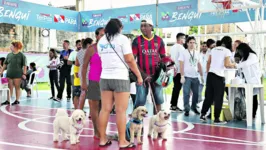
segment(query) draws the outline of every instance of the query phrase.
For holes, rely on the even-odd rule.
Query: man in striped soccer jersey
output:
[[[136,92],[135,109],[139,106],[144,106],[146,102],[149,86],[147,83],[155,73],[156,69],[156,67],[162,58],[165,57],[166,52],[165,50],[165,46],[163,40],[159,36],[155,35],[152,33],[153,29],[153,24],[152,20],[142,20],[141,23],[141,29],[142,35],[139,36],[133,40],[132,47],[134,56],[137,58],[137,63],[142,74],[146,74],[147,78],[142,79],[145,81],[144,85],[136,85]],[[156,105],[157,111],[161,111],[161,103],[162,105],[164,101],[163,94],[163,87],[151,81],[151,83],[150,84],[153,92]]]

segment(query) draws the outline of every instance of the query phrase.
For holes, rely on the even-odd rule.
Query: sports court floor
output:
[[[21,101],[21,104],[17,106],[1,106],[0,117],[0,150],[21,150],[56,149],[94,150],[100,149],[113,150],[118,149],[118,144],[114,140],[111,146],[104,148],[98,148],[99,141],[92,138],[93,132],[92,122],[88,119],[87,119],[85,128],[82,133],[80,139],[81,143],[71,146],[68,141],[53,143],[53,128],[52,124],[57,108],[64,108],[69,109],[69,114],[73,109],[71,102],[64,101],[60,103],[52,101],[47,99],[50,95],[49,91],[41,91],[39,94],[39,98],[26,99],[24,91]],[[168,141],[162,141],[162,139],[154,140],[147,138],[148,124],[149,117],[145,118],[144,123],[144,130],[143,145],[139,145],[134,149],[139,150],[157,149],[164,150],[224,150],[228,149],[233,150],[266,150],[266,135],[264,131],[265,125],[260,125],[260,119],[256,119],[254,122],[253,127],[247,129],[245,121],[236,121],[230,122],[226,125],[222,126],[214,126],[210,121],[206,124],[202,124],[199,120],[199,116],[194,115],[192,111],[189,117],[184,117],[183,113],[172,113],[171,120],[168,132]],[[108,126],[108,130],[109,134],[116,134],[117,130],[116,131],[115,115],[111,115]],[[132,110],[132,104],[130,101],[128,112],[129,114]],[[147,104],[148,111],[153,109],[152,108],[151,104]],[[165,108],[169,108],[169,106],[165,106]],[[259,112],[257,118],[259,118]],[[151,116],[151,111],[149,113]]]

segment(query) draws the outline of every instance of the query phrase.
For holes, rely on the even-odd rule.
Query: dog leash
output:
[[[149,89],[151,94],[151,98],[154,106],[155,114],[159,113],[158,112],[155,101],[153,92],[149,81],[148,83]]]

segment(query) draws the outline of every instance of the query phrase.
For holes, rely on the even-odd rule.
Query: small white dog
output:
[[[169,123],[168,122],[170,117],[170,113],[169,113],[165,111],[161,110],[157,115],[152,116],[149,123],[149,133],[148,135],[150,138],[153,133],[153,139],[157,139],[158,137],[158,133],[160,133],[163,139],[166,140],[167,140],[166,135],[166,131],[168,127]]]
[[[148,111],[147,111],[146,107],[142,106],[137,107],[134,111],[133,110],[132,117],[127,124],[126,129],[126,139],[132,143],[134,143],[134,138],[136,132],[137,134],[137,138],[138,144],[142,144],[141,138],[141,134],[143,125],[143,118],[147,115]]]
[[[71,116],[72,117],[68,117],[67,111],[63,109],[58,109],[56,115],[55,119],[53,123],[54,130],[53,141],[55,141],[55,142],[59,140],[59,132],[61,131],[63,141],[64,140],[69,140],[68,135],[70,135],[70,143],[73,144],[79,143],[79,136],[85,124],[85,114],[82,110],[78,109],[73,112]]]

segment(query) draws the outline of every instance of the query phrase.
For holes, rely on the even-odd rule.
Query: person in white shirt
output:
[[[208,59],[207,68],[208,73],[207,78],[205,95],[205,99],[204,101],[200,119],[201,121],[206,122],[206,118],[205,116],[207,112],[213,103],[214,101],[214,115],[215,117],[214,124],[224,124],[227,122],[220,121],[219,117],[222,109],[225,84],[224,72],[225,68],[234,68],[235,64],[230,62],[231,52],[232,51],[228,50],[232,48],[232,41],[231,37],[227,36],[226,36],[221,39],[222,46],[217,47],[212,49],[210,55]]]
[[[48,98],[54,100],[55,98],[55,93],[54,84],[58,92],[59,88],[58,77],[58,72],[57,68],[60,63],[59,57],[58,57],[56,52],[55,49],[50,49],[49,54],[49,56],[50,60],[48,66],[47,64],[47,68],[49,68],[50,69],[49,74],[50,82],[52,97],[50,98]]]
[[[126,112],[128,105],[130,90],[129,72],[128,67],[136,75],[137,79],[137,84],[141,86],[143,82],[141,75],[133,55],[131,45],[129,39],[125,36],[121,34],[123,26],[120,20],[115,18],[110,20],[107,24],[105,28],[105,35],[99,41],[97,45],[98,52],[101,58],[102,64],[102,71],[100,79],[101,96],[102,100],[101,106],[101,110],[99,115],[98,128],[100,135],[100,139],[99,146],[103,147],[113,144],[106,136],[106,130],[109,116],[114,104],[116,109],[116,119],[118,130],[118,134],[119,138],[118,143],[120,148],[130,148],[135,147],[134,143],[131,143],[126,140]]]
[[[243,78],[247,84],[261,84],[261,81],[262,71],[259,64],[259,59],[255,52],[251,49],[249,45],[245,43],[240,43],[237,48],[237,51],[241,59],[240,63],[237,65],[237,69],[241,70],[241,74]],[[256,117],[256,113],[258,106],[258,97],[256,92],[254,92],[253,101],[253,113],[252,115],[254,119]],[[257,90],[256,88],[255,90]]]
[[[204,83],[200,82],[199,87],[199,93],[198,102],[199,104],[202,100],[202,93],[205,83],[206,85],[207,71],[207,66],[208,56],[207,52],[208,48],[207,46],[207,42],[203,42],[201,46],[201,51],[199,61],[200,59],[200,63],[202,67],[202,70]]]
[[[68,59],[67,64],[72,66],[71,71],[71,75],[70,73],[71,77],[72,91],[73,98],[72,96],[73,101],[74,99],[74,67],[77,54],[82,48],[82,45],[81,40],[77,40],[76,43],[76,50],[71,53],[70,54]]]
[[[179,59],[180,65],[181,81],[180,81],[183,85],[183,90],[184,106],[185,116],[189,116],[190,107],[193,112],[195,112],[195,114],[200,114],[197,109],[198,97],[199,88],[199,84],[198,73],[200,73],[201,77],[201,82],[203,82],[202,71],[201,65],[199,61],[199,54],[196,50],[196,39],[193,37],[188,37],[186,41],[186,42],[188,48],[180,53]],[[191,108],[189,102],[190,96],[190,94],[191,90],[193,94],[192,101],[192,105]]]
[[[182,88],[182,83],[180,82],[181,78],[180,72],[179,59],[180,52],[185,50],[184,46],[183,46],[185,42],[185,34],[183,33],[178,33],[176,36],[176,43],[171,47],[170,52],[171,59],[174,60],[177,72],[177,74],[174,78],[173,80],[174,85],[172,93],[171,101],[171,105],[170,110],[179,112],[183,112],[182,111],[178,106],[178,102],[180,91]]]

